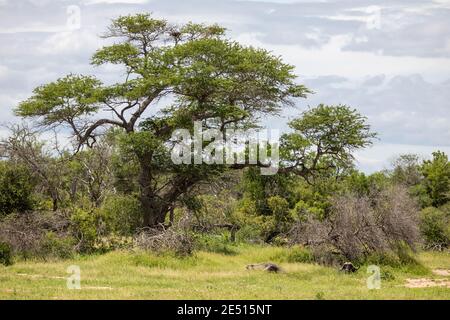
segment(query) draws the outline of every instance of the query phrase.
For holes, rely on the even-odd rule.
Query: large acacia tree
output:
[[[192,128],[194,121],[203,121],[205,125],[223,130],[230,127],[239,128],[255,126],[261,116],[277,114],[284,107],[292,105],[293,98],[304,97],[308,91],[304,86],[296,84],[293,68],[265,50],[244,46],[225,38],[225,29],[219,26],[195,24],[173,25],[164,20],[152,18],[149,14],[136,14],[115,19],[104,36],[114,43],[100,49],[93,55],[92,64],[96,66],[111,64],[122,66],[124,70],[116,76],[123,79],[112,85],[104,85],[97,77],[72,74],[51,83],[36,88],[32,97],[20,104],[16,109],[16,115],[36,120],[39,125],[45,127],[64,126],[70,128],[76,141],[77,149],[93,145],[98,137],[109,127],[121,128],[124,133],[126,144],[133,153],[139,165],[140,200],[142,204],[145,226],[154,226],[164,222],[175,201],[198,183],[221,170],[215,166],[173,166],[168,156],[167,143],[173,130],[177,128]],[[159,115],[149,117],[148,112],[155,108],[160,101],[168,102]]]

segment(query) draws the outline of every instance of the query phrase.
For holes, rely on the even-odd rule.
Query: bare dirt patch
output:
[[[446,269],[435,269],[434,268],[433,273],[440,276],[450,276],[450,270]]]
[[[446,279],[432,279],[422,278],[420,279],[406,279],[407,285],[406,283],[405,287],[412,288],[418,288],[437,287],[443,287],[450,288],[450,280]]]
[[[67,279],[67,277],[55,276],[44,275],[36,274],[30,274],[18,273],[17,275],[19,276],[32,278],[33,279],[45,278],[50,279]]]
[[[113,290],[113,288],[111,287],[104,287],[88,286],[82,286],[81,289],[92,290]]]

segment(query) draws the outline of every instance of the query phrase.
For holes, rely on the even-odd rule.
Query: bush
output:
[[[299,243],[310,247],[316,260],[321,263],[332,264],[341,262],[343,259],[358,263],[365,261],[368,257],[374,254],[393,254],[403,263],[408,263],[408,249],[414,249],[419,237],[417,211],[415,203],[409,196],[405,188],[397,186],[387,188],[368,197],[349,194],[336,197],[331,201],[333,205],[330,216],[322,220],[310,216],[304,221],[299,221],[290,232],[290,238],[293,243]]]
[[[75,239],[71,237],[61,237],[54,233],[55,232],[49,231],[51,232],[47,232],[41,241],[39,252],[40,257],[45,258],[49,257],[56,258],[67,259],[72,257],[74,253],[74,245]]]
[[[132,237],[113,235],[115,234],[103,237],[102,237],[98,239],[97,240],[94,245],[94,249],[99,252],[104,253],[115,250],[121,250],[130,249],[132,248],[134,243]]]
[[[133,235],[142,224],[142,212],[140,202],[135,197],[131,196],[115,195],[114,197],[108,198],[105,201],[101,209],[101,215],[108,233],[124,236],[128,236]]]
[[[311,252],[306,248],[299,246],[298,246],[291,249],[287,257],[287,262],[290,263],[308,263],[313,262],[313,256]]]
[[[6,266],[12,265],[12,250],[10,245],[6,243],[2,242],[0,242],[0,264],[2,264]]]
[[[194,242],[190,234],[186,230],[176,226],[174,226],[166,230],[154,229],[146,229],[140,232],[135,238],[134,242],[135,246],[141,249],[157,253],[165,253],[172,252],[179,256],[187,256],[192,254],[194,247]]]
[[[310,250],[302,246],[293,246],[276,254],[269,259],[280,263],[310,263],[314,261],[313,255],[312,254]]]
[[[94,209],[89,211],[82,209],[75,209],[70,219],[71,221],[71,229],[78,242],[77,246],[77,250],[81,252],[91,252],[95,250],[94,246],[97,240],[99,235],[102,231],[100,224],[101,220],[101,216],[98,210]]]
[[[263,243],[263,239],[261,237],[261,229],[257,226],[250,224],[248,225],[243,225],[236,233],[236,242],[253,243]]]
[[[236,233],[237,238],[244,241],[257,242],[269,242],[273,243],[282,232],[287,232],[291,222],[290,213],[285,199],[277,196],[269,198],[271,206],[275,213],[263,215],[257,213],[255,201],[248,199],[243,199],[238,209],[233,214],[233,222],[241,229]]]
[[[442,210],[433,207],[429,207],[422,210],[420,214],[421,221],[420,224],[420,228],[424,241],[424,245],[426,249],[442,250],[450,246],[450,215]]]
[[[31,173],[25,168],[21,166],[16,166],[4,161],[0,161],[0,216],[8,215],[14,212],[23,212],[31,210],[33,207],[33,203],[32,194],[33,196],[34,183],[31,177]]]
[[[228,234],[220,234],[216,235],[210,234],[196,234],[194,238],[195,238],[195,248],[198,250],[202,250],[204,251],[218,253],[226,255],[234,255],[238,252],[233,248],[231,246],[230,238]]]
[[[29,212],[25,214],[12,214],[3,219],[0,224],[0,241],[10,244],[14,255],[18,255],[23,258],[42,257],[45,251],[42,247],[50,244],[46,241],[47,233],[52,232],[57,238],[65,238],[70,237],[69,227],[70,223],[64,214],[51,212]]]

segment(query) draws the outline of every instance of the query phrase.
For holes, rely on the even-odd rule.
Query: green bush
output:
[[[2,242],[0,242],[0,264],[2,264],[6,266],[8,266],[12,264],[12,250],[10,245],[6,243]]]
[[[51,231],[46,233],[42,240],[41,245],[39,252],[40,256],[45,258],[50,257],[56,258],[67,259],[72,257],[74,253],[74,249],[75,241],[72,237],[60,237]]]
[[[444,211],[433,207],[429,207],[422,210],[420,215],[421,219],[420,227],[422,235],[424,239],[426,249],[431,249],[442,250],[450,246],[450,214]]]
[[[4,161],[0,161],[0,216],[10,214],[14,212],[22,212],[30,210],[33,208],[33,199],[32,199],[34,187],[34,183],[29,170],[24,167],[15,165]]]
[[[258,226],[253,224],[249,224],[247,225],[243,225],[236,233],[236,242],[253,243],[263,243],[263,240],[261,236],[261,228]]]
[[[287,248],[271,257],[269,258],[272,260],[281,263],[310,263],[314,262],[314,258],[310,250],[302,246],[292,246],[294,247]]]
[[[71,217],[71,227],[75,237],[79,240],[79,244],[78,249],[81,252],[91,252],[95,250],[94,246],[98,238],[98,236],[101,231],[100,225],[101,217],[98,210],[93,210],[75,209]]]
[[[101,215],[107,231],[108,233],[112,233],[123,236],[128,236],[134,234],[138,227],[142,225],[142,212],[140,202],[133,196],[116,195],[107,199],[106,199],[101,209]]]
[[[291,249],[287,257],[287,262],[292,263],[310,263],[314,261],[314,258],[311,252],[307,249],[303,247],[299,246],[298,246]]]
[[[195,234],[194,238],[195,240],[195,248],[198,250],[202,250],[204,251],[218,253],[226,255],[234,255],[238,253],[235,248],[233,248],[231,243],[227,234],[223,233],[224,234],[213,235],[215,234]]]

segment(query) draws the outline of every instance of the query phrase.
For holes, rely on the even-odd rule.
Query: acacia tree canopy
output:
[[[92,65],[116,64],[125,70],[123,80],[111,85],[105,85],[96,77],[72,74],[46,85],[36,88],[32,97],[20,104],[15,111],[17,115],[36,120],[39,125],[47,127],[62,126],[71,128],[79,149],[86,144],[91,146],[105,127],[119,127],[128,135],[140,168],[141,203],[144,209],[144,224],[151,226],[164,222],[165,216],[179,196],[184,194],[200,180],[206,178],[209,174],[199,174],[199,168],[168,168],[163,172],[154,169],[155,163],[160,165],[162,148],[175,128],[191,128],[194,121],[202,121],[222,130],[231,127],[249,127],[257,125],[258,117],[277,114],[285,107],[293,104],[293,98],[304,97],[310,91],[302,85],[295,84],[294,66],[283,63],[281,59],[262,49],[246,47],[225,38],[225,29],[219,26],[188,23],[180,26],[169,24],[166,20],[152,18],[148,13],[121,17],[113,21],[104,37],[114,40],[114,44],[99,49],[92,57]],[[149,118],[139,126],[147,111],[156,105],[163,97],[169,97],[170,104],[162,108],[160,113]],[[169,181],[160,177],[171,173]],[[104,117],[105,113],[100,111],[109,111],[110,117]]]
[[[283,171],[303,176],[308,181],[312,177],[318,174],[336,173],[337,171],[351,167],[353,163],[353,152],[358,149],[371,145],[372,141],[376,136],[370,129],[365,117],[361,115],[355,110],[345,105],[331,106],[321,104],[317,107],[304,112],[300,117],[291,121],[289,125],[293,132],[283,135],[282,140],[281,156],[283,163]]]

